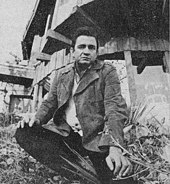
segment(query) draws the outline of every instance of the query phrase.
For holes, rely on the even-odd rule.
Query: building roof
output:
[[[87,4],[81,6],[83,13],[76,11],[67,19],[55,29],[57,31],[63,34],[69,38],[71,38],[72,34],[76,28],[85,24],[90,25],[92,21],[89,21],[89,17],[101,28],[107,32],[112,37],[124,37],[147,38],[161,38],[169,40],[169,0],[136,0],[95,0]]]
[[[73,13],[63,22],[58,26],[54,30],[72,40],[72,36],[77,27],[88,25],[92,26],[96,26],[98,30],[101,28],[103,37],[107,41],[112,38],[119,38],[121,37],[128,38],[132,37],[139,40],[160,39],[169,41],[169,0],[130,0],[95,0],[78,8],[73,7]],[[55,0],[48,1],[46,0],[37,0],[37,2],[25,34],[24,33],[23,46],[24,49],[24,43],[29,57],[31,50],[31,48],[34,36],[37,34],[41,36],[44,34],[45,23],[49,11],[55,4]],[[101,38],[102,41],[102,35]]]

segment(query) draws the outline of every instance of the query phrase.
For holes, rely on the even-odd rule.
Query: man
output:
[[[23,119],[18,125],[19,128],[16,133],[16,138],[19,144],[34,157],[53,168],[57,167],[55,163],[55,156],[49,165],[48,159],[52,159],[53,156],[58,154],[57,149],[53,150],[55,146],[62,147],[62,144],[60,140],[68,141],[67,143],[84,157],[85,152],[89,156],[99,176],[100,182],[107,184],[111,183],[112,177],[113,175],[123,177],[127,176],[131,171],[132,167],[128,159],[124,156],[121,147],[115,145],[115,141],[123,147],[123,127],[127,117],[126,108],[126,104],[121,95],[120,84],[115,68],[111,65],[107,64],[102,61],[97,60],[98,49],[99,45],[97,36],[94,30],[88,27],[82,27],[84,28],[79,28],[75,34],[73,42],[75,64],[68,66],[60,71],[55,77],[48,96],[47,100],[44,101],[35,116],[30,120]],[[55,130],[57,138],[55,143],[53,140],[55,138],[50,138],[50,132],[42,128],[36,128],[36,124],[44,125],[52,118],[55,125]],[[28,123],[30,128],[26,127],[24,123]],[[128,184],[124,179],[122,183]],[[45,139],[48,139],[48,144],[46,144]],[[53,144],[50,150],[49,145]]]

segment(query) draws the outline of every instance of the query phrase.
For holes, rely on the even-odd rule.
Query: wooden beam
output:
[[[59,5],[60,1],[58,0],[56,0],[54,11],[52,21],[51,28],[54,29],[57,27],[58,13]]]
[[[162,13],[161,11],[162,15],[163,16],[159,17],[160,22],[159,25],[159,32],[162,33],[163,33],[165,29],[165,24],[166,26],[165,22],[169,22],[169,0],[163,0],[162,9]]]
[[[165,72],[168,73],[170,73],[170,55],[168,51],[167,50],[164,54],[163,59],[163,63],[165,68]]]
[[[51,59],[51,55],[44,53],[36,53],[36,59],[38,60],[40,60],[43,61],[41,60],[46,61],[50,61]]]
[[[137,93],[136,88],[135,79],[133,71],[131,51],[124,51],[124,55],[126,64],[127,75],[129,90],[130,94],[130,98],[131,104],[135,104],[137,97]]]
[[[72,46],[72,40],[71,40],[63,35],[51,29],[50,28],[47,32],[46,37],[44,37],[44,40],[42,44],[41,51],[42,53],[46,53],[51,55],[55,52],[56,52],[65,48],[68,48]]]
[[[36,0],[34,8],[32,12],[31,18],[29,20],[26,26],[26,28],[24,32],[23,39],[24,41],[28,33],[34,18],[35,18],[35,15],[37,11],[38,7],[40,3],[40,0]]]
[[[44,34],[45,36],[49,28],[50,18],[51,18],[51,14],[48,14],[47,21],[46,20],[46,25]]]
[[[167,1],[167,0],[163,0],[162,9],[162,16],[164,13],[165,8]]]
[[[18,65],[4,64],[0,64],[0,74],[3,75],[7,75],[15,77],[21,77],[31,79],[33,79],[34,75],[34,68],[30,67],[25,67]]]
[[[36,112],[37,110],[38,94],[38,89],[39,87],[37,83],[34,87],[33,99],[32,104],[32,108],[33,112]]]
[[[41,52],[40,51],[42,41],[42,37],[38,36],[40,35],[35,35],[34,38],[31,50],[30,60],[30,64],[33,65],[37,62],[36,57],[37,57],[37,53]]]
[[[39,85],[38,92],[38,105],[37,103],[38,107],[39,108],[42,103],[43,99],[43,86],[41,85]]]
[[[68,45],[71,46],[72,45],[72,41],[64,36],[64,35],[61,34],[52,30],[53,29],[49,29],[47,32],[47,39],[50,38],[63,42]]]

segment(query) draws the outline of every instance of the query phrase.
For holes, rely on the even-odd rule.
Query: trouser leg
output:
[[[83,154],[83,157],[85,153],[84,149],[82,152],[83,146],[82,148],[81,140],[77,134],[71,133],[71,136],[65,138],[62,136],[58,134],[54,133],[39,126],[34,126],[31,128],[27,126],[26,125],[23,129],[21,128],[17,129],[15,136],[16,139],[18,144],[27,152],[33,157],[40,162],[52,169],[62,174],[66,175],[69,173],[61,169],[63,165],[63,160],[61,159],[61,155],[62,157],[70,159],[72,156],[69,149],[68,148],[65,144],[64,142],[66,142],[70,147],[74,149],[78,152]],[[70,179],[70,174],[69,177]]]
[[[23,149],[36,159],[50,168],[58,172],[61,172],[62,164],[63,166],[63,161],[60,156],[62,156],[69,159],[73,156],[72,155],[67,147],[64,142],[66,142],[71,148],[76,150],[81,156],[89,156],[102,183],[103,184],[134,184],[134,183],[132,179],[112,182],[112,173],[106,164],[105,159],[108,153],[104,154],[88,151],[82,147],[81,137],[77,133],[71,132],[69,136],[68,137],[64,137],[58,134],[54,133],[39,126],[34,126],[31,128],[27,126],[26,125],[23,129],[19,128],[16,132],[15,136],[18,143]],[[66,177],[69,173],[69,179],[70,177],[70,173],[66,172],[62,172]]]
[[[108,153],[101,153],[93,152],[89,152],[89,155],[90,159],[92,162],[94,166],[100,180],[102,184],[111,184],[112,178],[112,173],[109,169],[106,163],[105,158],[107,157]]]
[[[137,181],[134,181],[133,178],[124,179],[120,180],[115,180],[111,179],[113,178],[113,172],[111,171],[110,170],[107,165],[105,159],[107,157],[108,153],[106,153],[104,154],[91,152],[89,155],[90,156],[90,160],[91,160],[95,168],[100,180],[102,184],[137,184]]]

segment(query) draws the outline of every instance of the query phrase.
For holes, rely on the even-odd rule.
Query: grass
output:
[[[1,115],[0,138],[0,183],[3,184],[69,184],[74,182],[70,182],[67,178],[62,177],[57,173],[36,161],[36,160],[27,154],[16,142],[15,138],[13,137],[15,132],[18,119],[13,115],[7,115],[3,114],[4,119],[3,120],[3,126],[2,123],[2,112]]]
[[[154,116],[149,119],[145,119],[146,112],[150,113],[147,108],[147,105],[142,103],[137,106],[131,109],[128,121],[126,122],[126,126],[124,130],[125,133],[126,149],[124,147],[124,153],[129,159],[133,164],[134,168],[133,173],[133,177],[137,180],[142,184],[170,184],[170,128],[165,125],[163,121],[158,121]],[[70,181],[69,179],[64,177],[36,161],[36,160],[27,154],[16,142],[15,138],[13,137],[15,133],[16,127],[19,118],[15,114],[7,115],[0,113],[0,183],[3,184],[79,184],[86,183],[78,180],[74,181]],[[74,151],[70,149],[70,151],[77,157],[77,162],[69,162],[71,161],[61,157],[68,165],[70,167],[65,166],[70,169],[70,168],[74,169],[73,174],[76,170],[81,171],[80,175],[85,177],[90,176],[88,172],[84,172],[82,165],[85,164],[83,158]],[[123,178],[117,178],[113,180],[120,180]]]

